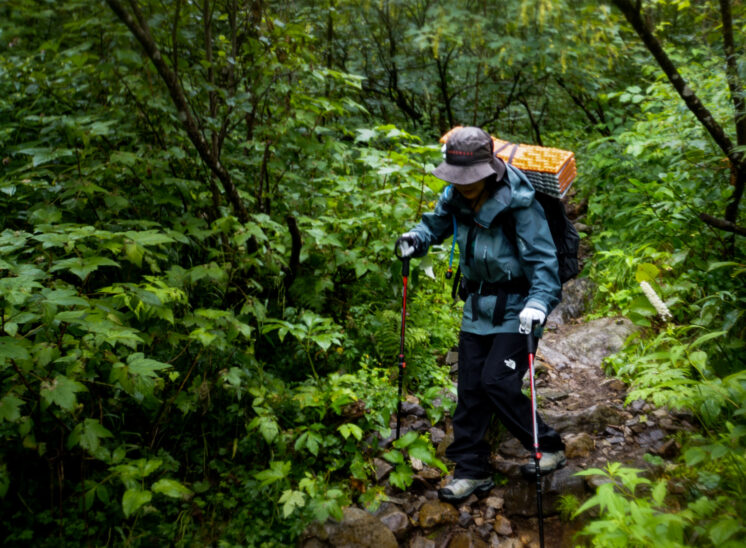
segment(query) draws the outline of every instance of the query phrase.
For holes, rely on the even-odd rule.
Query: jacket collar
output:
[[[467,201],[456,191],[452,187],[448,189],[447,203],[448,209],[459,218],[464,219],[473,219],[473,221],[483,227],[489,227],[497,216],[505,210],[510,205],[512,194],[509,184],[500,184],[498,188],[487,199],[482,206],[477,214],[472,211]]]
[[[508,207],[511,201],[512,192],[510,186],[506,184],[501,184],[498,188],[484,203],[474,218],[476,223],[485,228],[490,226],[496,217]]]

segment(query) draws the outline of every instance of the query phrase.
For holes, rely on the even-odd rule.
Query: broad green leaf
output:
[[[154,378],[158,376],[157,372],[173,367],[169,364],[166,364],[153,359],[145,358],[142,353],[136,353],[129,356],[128,361],[128,368],[130,373],[138,376]]]
[[[125,517],[129,517],[142,506],[150,502],[152,498],[152,492],[147,490],[135,489],[127,489],[124,494],[122,500],[122,506]]]
[[[659,480],[652,491],[652,496],[653,500],[657,506],[662,507],[667,492],[665,480]]]
[[[389,482],[396,487],[405,491],[410,486],[413,481],[414,474],[411,468],[406,464],[400,464],[389,474]]]
[[[283,479],[290,473],[291,467],[291,463],[288,461],[272,461],[270,464],[270,468],[254,474],[254,477],[260,481],[262,486],[265,486]]]
[[[92,454],[96,452],[100,446],[100,439],[113,437],[112,433],[108,430],[96,419],[86,418],[83,422],[78,424],[71,433],[68,439],[68,448],[78,444]]]
[[[50,270],[55,271],[63,269],[68,270],[83,280],[87,278],[89,274],[95,271],[101,266],[114,266],[119,267],[119,264],[112,260],[104,257],[85,257],[83,258],[74,258],[57,261]]]
[[[9,422],[13,422],[19,419],[21,415],[20,408],[25,402],[11,393],[7,393],[0,401],[0,421],[4,420]]]
[[[44,301],[59,306],[88,306],[89,304],[87,300],[78,296],[76,291],[72,289],[64,289],[50,290],[45,288],[41,293],[44,297]]]
[[[144,255],[145,250],[135,242],[126,242],[123,248],[125,256],[129,262],[139,267],[142,267],[142,262]]]
[[[418,438],[418,434],[415,430],[411,430],[406,433],[400,439],[396,440],[393,444],[395,448],[401,449],[405,448],[409,445],[413,443]]]
[[[148,230],[146,231],[128,231],[123,233],[123,235],[141,246],[149,246],[167,243],[174,243],[174,239],[160,232],[153,230]]]
[[[0,362],[4,363],[11,360],[25,360],[30,359],[30,354],[22,342],[12,337],[5,337],[0,337]]]
[[[278,502],[283,504],[283,516],[287,518],[297,509],[305,507],[306,502],[304,492],[287,489],[282,494]]]
[[[728,517],[718,520],[709,531],[709,536],[714,545],[717,546],[725,542],[735,534],[740,531],[744,531],[745,529],[740,520]]]
[[[643,281],[650,282],[654,281],[660,273],[659,269],[656,265],[648,263],[642,263],[637,266],[636,276],[636,280],[638,283]]]
[[[383,456],[384,459],[393,464],[403,464],[405,461],[403,454],[397,450],[391,450],[384,453]]]
[[[87,391],[86,386],[63,375],[58,375],[50,382],[46,381],[42,382],[41,389],[41,398],[48,404],[55,403],[61,408],[67,411],[72,411],[76,403],[76,398],[75,394],[78,392]]]
[[[363,432],[361,428],[354,424],[347,423],[342,425],[337,428],[346,440],[351,435],[359,441],[362,439]]]
[[[153,492],[165,495],[172,498],[179,498],[187,500],[193,496],[193,492],[181,483],[175,480],[166,478],[162,478],[154,483],[151,487]]]

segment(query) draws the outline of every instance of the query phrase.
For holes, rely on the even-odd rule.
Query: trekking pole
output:
[[[534,334],[534,330],[538,322],[534,321],[528,334],[528,354],[530,377],[530,383],[532,412],[533,434],[534,459],[536,475],[537,505],[539,525],[540,547],[544,548],[543,512],[542,509],[542,491],[540,465],[541,453],[539,449],[538,434],[537,411],[537,400],[534,381],[535,372],[534,365],[534,358],[537,347],[537,342]]]
[[[407,286],[408,282],[410,257],[403,257],[398,246],[395,246],[395,255],[402,261],[402,270],[403,286],[402,309],[401,330],[400,341],[399,365],[398,388],[397,414],[396,433],[396,439],[398,440],[400,436],[402,389],[404,370],[406,366],[404,355],[404,346],[405,336],[406,314]]]

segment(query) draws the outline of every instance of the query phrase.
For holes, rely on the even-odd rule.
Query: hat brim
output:
[[[467,185],[475,183],[493,174],[497,174],[497,181],[501,180],[506,170],[504,162],[499,158],[495,157],[491,161],[467,165],[460,165],[450,164],[444,161],[430,173],[436,177],[453,184],[460,185]]]

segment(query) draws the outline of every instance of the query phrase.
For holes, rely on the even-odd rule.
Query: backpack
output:
[[[578,255],[580,238],[574,226],[568,217],[563,203],[557,198],[536,190],[535,199],[543,208],[557,252],[557,257],[559,268],[559,277],[561,285],[578,275],[579,271]],[[503,215],[503,231],[512,244],[516,246],[516,235],[515,224],[512,215]]]

